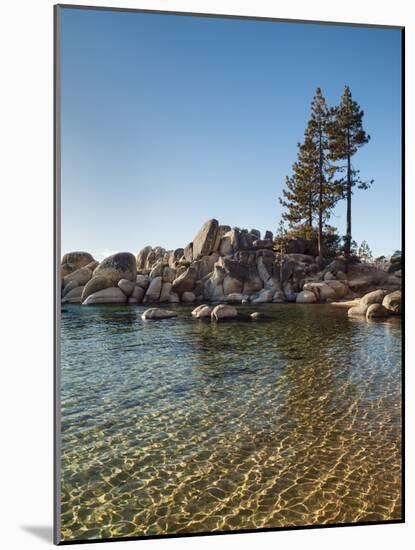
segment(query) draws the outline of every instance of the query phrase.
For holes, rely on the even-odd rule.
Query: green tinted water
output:
[[[347,310],[321,305],[278,304],[255,307],[269,317],[260,322],[246,320],[218,323],[193,320],[190,315],[193,306],[177,305],[178,318],[146,323],[139,318],[145,307],[101,306],[92,307],[66,306],[62,316],[61,414],[62,418],[62,540],[248,529],[396,519],[401,519],[400,485],[401,381],[401,324],[399,319],[371,322],[347,318]],[[245,316],[255,309],[241,306],[240,310]]]

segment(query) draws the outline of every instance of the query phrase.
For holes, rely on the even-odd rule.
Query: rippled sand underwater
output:
[[[190,533],[401,519],[401,324],[399,319],[369,322],[347,319],[347,312],[329,306],[278,304],[256,307],[269,317],[260,322],[242,321],[211,323],[190,318],[191,306],[176,306],[179,318],[147,323],[139,319],[144,307],[99,306],[95,307],[67,306],[62,314],[61,537],[65,540]],[[253,309],[248,307],[239,309],[248,315]]]

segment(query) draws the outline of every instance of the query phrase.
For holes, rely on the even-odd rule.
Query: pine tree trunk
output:
[[[350,139],[348,133],[347,140],[348,151],[347,162],[347,193],[346,197],[347,203],[346,226],[345,254],[346,264],[346,271],[348,271],[350,259],[351,244],[352,236],[351,210],[352,192],[352,179],[351,168],[350,145],[349,147]]]
[[[319,144],[319,151],[320,155],[319,162],[319,196],[318,219],[318,264],[321,269],[323,262],[323,161],[322,138],[321,130],[320,129]]]

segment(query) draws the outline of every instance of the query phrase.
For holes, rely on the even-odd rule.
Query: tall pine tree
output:
[[[298,143],[298,157],[292,168],[293,173],[290,177],[286,177],[286,189],[283,190],[282,197],[278,200],[287,209],[282,215],[282,219],[289,222],[290,227],[299,226],[303,226],[304,234],[307,238],[311,238],[313,230],[313,222],[317,205],[314,182],[316,177],[315,153],[314,144],[307,136],[302,144]]]
[[[282,217],[292,225],[302,222],[311,229],[314,217],[316,217],[318,230],[317,235],[319,260],[321,264],[323,257],[323,230],[325,221],[330,217],[330,213],[340,196],[338,184],[333,178],[336,170],[329,160],[329,143],[328,134],[331,113],[322,94],[321,89],[317,89],[311,105],[311,117],[308,123],[303,144],[299,145],[298,160],[293,166],[293,175],[286,180],[287,190],[282,191],[284,199],[280,199],[281,204],[286,207],[287,211]]]
[[[341,193],[347,204],[345,245],[344,249],[347,265],[349,262],[352,238],[352,201],[353,187],[357,186],[361,189],[367,189],[374,181],[362,181],[359,177],[359,171],[352,166],[352,158],[361,146],[369,142],[370,137],[365,131],[363,127],[363,120],[364,112],[360,107],[357,102],[352,99],[352,95],[349,87],[345,86],[339,105],[332,110],[332,119],[328,127],[330,154],[330,159],[336,162],[340,160],[346,161],[345,165],[338,168],[345,173],[345,177],[341,181]]]

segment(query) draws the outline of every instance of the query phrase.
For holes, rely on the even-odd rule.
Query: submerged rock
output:
[[[150,308],[143,312],[142,316],[140,317],[144,320],[157,320],[176,317],[177,313],[173,311],[165,309],[157,308]]]
[[[212,310],[211,317],[212,320],[219,321],[224,319],[228,319],[235,318],[238,316],[238,312],[236,308],[230,305],[226,305],[220,304],[222,305],[218,305]]]
[[[205,304],[202,304],[194,309],[191,314],[192,314],[192,316],[198,319],[203,318],[210,318],[213,309],[214,308]]]
[[[257,320],[263,317],[263,314],[259,312],[252,312],[250,316],[252,320]]]
[[[366,314],[369,305],[365,305],[359,304],[357,305],[352,307],[348,309],[348,316],[351,317],[364,317]]]
[[[366,312],[366,318],[368,319],[389,317],[392,313],[382,305],[378,303],[375,303],[370,305],[369,306]]]

